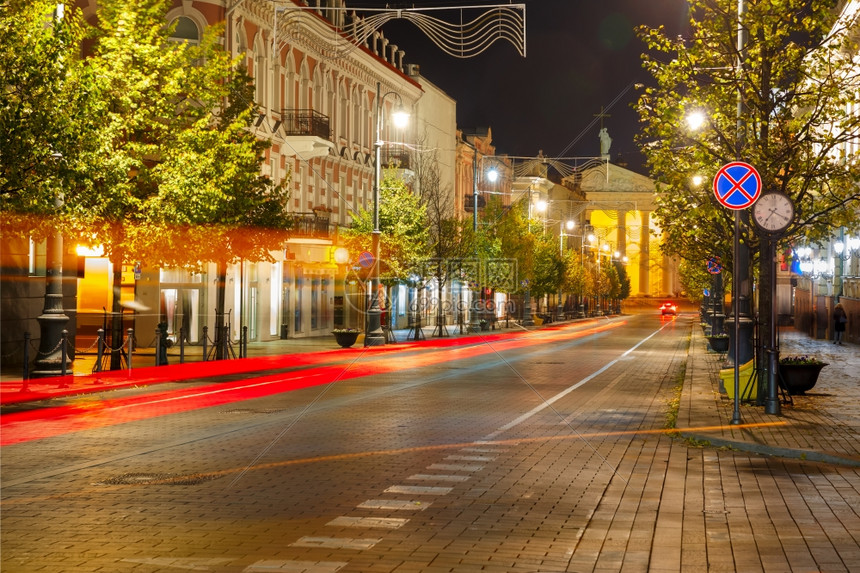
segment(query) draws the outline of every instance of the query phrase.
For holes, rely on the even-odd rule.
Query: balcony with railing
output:
[[[289,233],[290,237],[299,238],[332,239],[337,233],[337,225],[333,224],[328,217],[322,216],[315,212],[310,213],[304,212],[300,212],[291,214],[291,223]]]
[[[395,148],[391,149],[384,148],[380,151],[381,161],[381,166],[384,168],[391,168],[409,171],[411,170],[411,154],[408,150]]]
[[[304,159],[326,155],[335,148],[331,135],[330,117],[311,109],[283,109],[281,113],[281,131],[292,149]]]

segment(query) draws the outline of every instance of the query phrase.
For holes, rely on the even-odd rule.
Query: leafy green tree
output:
[[[613,261],[613,266],[617,275],[619,284],[617,298],[620,300],[624,300],[630,297],[631,291],[631,284],[626,265],[619,261]]]
[[[534,271],[534,279],[531,286],[532,293],[539,301],[546,295],[558,293],[564,278],[564,263],[559,252],[558,240],[549,233],[542,230],[535,234]]]
[[[114,266],[114,292],[119,290],[123,263],[138,259],[151,266],[192,265],[215,260],[221,280],[216,308],[224,311],[224,279],[227,264],[242,257],[266,258],[266,248],[278,245],[264,229],[284,230],[288,223],[286,185],[275,186],[260,173],[266,142],[259,142],[249,130],[254,106],[249,78],[219,46],[220,28],[209,28],[198,46],[172,40],[164,18],[171,3],[161,0],[99,1],[97,26],[91,30],[91,52],[81,64],[92,82],[67,95],[71,102],[83,92],[88,96],[88,120],[98,126],[96,143],[83,147],[76,157],[84,182],[71,189],[64,189],[64,213],[82,236],[103,245]],[[113,344],[122,337],[119,296],[114,296]],[[66,8],[67,17],[80,19],[72,9]],[[119,367],[119,356],[115,354],[112,367]],[[54,102],[61,109],[67,100]]]
[[[75,194],[85,186],[87,170],[82,161],[97,146],[98,122],[96,101],[93,95],[93,78],[78,56],[79,46],[85,36],[85,27],[78,11],[58,12],[58,3],[47,0],[6,0],[0,14],[0,212],[2,219],[0,234],[8,238],[42,238],[64,227],[69,207],[75,204]]]
[[[666,250],[687,259],[703,260],[718,253],[730,269],[733,213],[718,204],[707,181],[724,164],[739,158],[755,166],[762,176],[764,191],[782,191],[793,200],[798,215],[787,232],[789,237],[807,236],[814,239],[826,236],[831,227],[855,223],[860,215],[854,206],[860,195],[860,166],[855,145],[850,158],[845,154],[860,129],[860,115],[848,112],[856,103],[860,70],[852,60],[857,51],[856,39],[848,33],[859,25],[855,14],[831,32],[837,18],[831,2],[748,0],[742,26],[750,33],[740,71],[737,66],[737,3],[733,0],[691,0],[689,30],[685,38],[668,37],[661,28],[640,28],[640,36],[650,49],[643,62],[657,84],[645,90],[637,105],[643,127],[639,139],[659,188],[657,218],[664,233]],[[691,112],[701,112],[707,119],[703,130],[691,132],[687,120]],[[741,124],[747,127],[738,135],[738,93],[743,97]],[[696,174],[705,176],[705,184],[693,185],[690,180]],[[679,219],[691,223],[678,226]]]
[[[416,267],[419,261],[425,260],[430,252],[428,245],[428,229],[426,223],[426,207],[422,205],[420,199],[397,174],[394,169],[384,170],[380,186],[379,215],[380,243],[379,266],[380,264],[380,280],[385,284],[391,285],[405,279]],[[369,209],[360,208],[358,212],[352,213],[352,226],[342,232],[346,246],[353,254],[372,250],[373,212]]]
[[[639,140],[658,188],[656,218],[664,233],[664,250],[691,261],[703,261],[713,254],[721,255],[726,268],[732,268],[733,212],[718,205],[708,182],[723,164],[740,159],[755,166],[761,175],[764,192],[783,192],[794,203],[796,215],[786,232],[785,241],[805,237],[812,242],[828,236],[834,227],[856,224],[860,218],[860,154],[855,142],[860,128],[860,115],[856,111],[857,94],[860,89],[860,66],[856,66],[858,13],[845,10],[838,21],[837,2],[798,0],[747,0],[740,24],[748,37],[742,52],[738,48],[738,3],[734,0],[690,0],[689,32],[683,37],[669,37],[662,28],[640,28],[639,33],[649,49],[643,64],[656,81],[654,86],[646,88],[637,105],[643,127]],[[770,309],[773,279],[764,241],[747,229],[742,239],[760,265],[759,304],[762,309]],[[707,123],[694,134],[686,121],[692,112],[700,112]],[[770,329],[768,312],[762,312],[762,338],[767,340]],[[705,183],[698,186],[689,183],[694,175],[705,175]]]

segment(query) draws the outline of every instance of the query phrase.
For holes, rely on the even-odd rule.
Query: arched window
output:
[[[358,88],[353,90],[352,105],[352,113],[353,115],[352,120],[353,125],[352,142],[357,145],[361,145],[362,141],[362,117],[360,101],[361,94]]]
[[[180,16],[174,21],[175,27],[170,37],[170,40],[176,42],[186,42],[195,45],[199,44],[200,40],[200,31],[197,25],[192,19],[185,16]]]
[[[263,107],[266,107],[266,75],[267,63],[265,55],[265,47],[261,37],[259,34],[255,41],[254,46],[253,62],[254,66],[253,74],[255,86],[255,101]]]
[[[349,118],[348,113],[349,103],[349,99],[344,85],[342,83],[339,89],[339,101],[337,123],[338,127],[337,132],[340,137],[348,141],[348,124]]]

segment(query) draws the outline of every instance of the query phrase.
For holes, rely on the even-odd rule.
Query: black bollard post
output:
[[[128,376],[131,377],[132,365],[133,343],[133,336],[134,330],[131,328],[127,329],[128,349],[128,355],[127,359],[128,363]]]
[[[204,326],[203,329],[203,354],[202,359],[204,362],[207,361],[207,352],[208,330],[208,326]]]
[[[161,359],[162,361],[161,350],[162,343],[161,340],[161,328],[159,327],[155,329],[155,366],[162,366]]]
[[[31,336],[30,332],[24,332],[24,337],[23,369],[23,377],[22,375],[23,384],[21,390],[23,392],[28,392],[29,390],[28,386],[29,376],[29,351]]]
[[[66,388],[70,385],[65,381],[65,377],[67,374],[67,361],[68,351],[67,347],[68,339],[68,331],[64,329],[62,332],[60,344],[61,344],[61,376],[63,379],[59,387],[62,388]]]
[[[98,337],[97,342],[97,361],[93,372],[102,372],[102,364],[104,353],[105,344],[104,339],[105,331],[101,327],[97,332]]]
[[[243,326],[242,339],[241,343],[242,345],[242,349],[241,358],[247,358],[248,331],[248,326]]]
[[[180,364],[184,364],[185,336],[185,331],[184,326],[180,328],[179,336],[180,346]]]

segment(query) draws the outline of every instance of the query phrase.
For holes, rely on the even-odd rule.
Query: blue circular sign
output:
[[[374,263],[375,259],[372,253],[368,251],[364,251],[358,256],[358,261],[361,267],[366,268],[371,267]]]
[[[746,163],[737,161],[727,164],[720,168],[714,180],[713,187],[716,198],[722,205],[730,209],[737,210],[745,209],[755,203],[761,193],[762,186],[761,177],[754,167]]]
[[[709,258],[707,262],[707,269],[710,274],[720,274],[722,270],[721,258],[718,256],[714,256]]]

